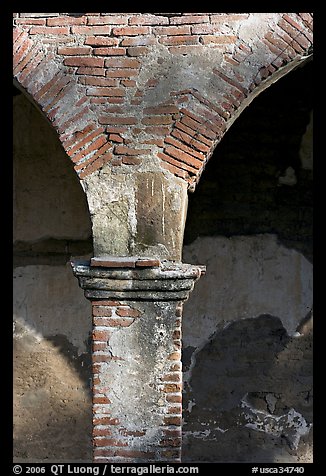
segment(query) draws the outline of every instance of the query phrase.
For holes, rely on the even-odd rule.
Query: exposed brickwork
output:
[[[49,14],[19,13],[14,15],[14,76],[45,112],[58,131],[60,139],[74,163],[75,169],[81,180],[108,163],[111,167],[137,167],[154,155],[161,160],[162,167],[192,184],[197,182],[213,150],[229,126],[229,122],[242,106],[243,101],[281,68],[308,54],[312,44],[312,14],[306,13],[271,14],[273,26],[264,22],[264,14],[235,13],[147,14],[130,13],[110,14],[89,13],[76,17],[66,14]],[[153,61],[150,54],[158,50],[157,62],[166,62],[167,54],[173,63],[189,57],[189,64],[198,57],[220,54],[218,65],[212,63],[206,79],[198,90],[198,82],[188,89],[175,89],[173,75],[170,79],[170,89],[164,96],[164,102],[146,99],[151,89],[160,88],[162,79],[158,69],[145,83],[141,77]],[[80,123],[105,126],[99,143],[99,138],[79,138]],[[75,106],[81,98],[85,98],[85,109],[67,118],[66,101],[75,96]],[[248,39],[247,31],[253,20],[261,21],[260,38]],[[127,127],[119,133],[117,144],[108,139],[108,134],[118,132],[111,129],[121,124]],[[216,91],[213,101],[206,89],[205,82],[210,77]],[[149,147],[139,149],[137,135],[142,132],[142,143]],[[108,109],[109,104],[118,104],[120,109]],[[72,155],[72,151],[79,150],[79,154]],[[130,152],[124,153],[126,144]]]
[[[129,423],[112,417],[112,384],[111,380],[115,378],[110,369],[110,362],[118,361],[123,369],[124,363],[124,358],[112,354],[110,344],[116,332],[121,332],[132,325],[136,320],[141,318],[143,312],[136,303],[98,300],[92,301],[93,317],[93,426],[94,461],[117,461],[121,462],[160,461],[180,461],[181,455],[182,374],[181,369],[181,354],[179,353],[171,360],[171,354],[167,355],[167,371],[160,378],[159,389],[162,394],[161,406],[164,410],[161,419],[161,424],[158,430],[159,434],[152,445],[149,442],[147,433],[151,430],[150,426],[137,429],[130,429],[125,426]],[[181,345],[181,332],[180,307],[178,304],[176,314],[177,314],[171,337],[174,347],[178,349]],[[131,354],[135,351],[130,349]]]

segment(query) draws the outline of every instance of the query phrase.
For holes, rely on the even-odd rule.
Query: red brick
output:
[[[169,115],[162,115],[158,116],[154,116],[148,117],[143,118],[141,122],[144,124],[149,125],[159,125],[170,124],[174,122],[173,118]]]
[[[91,53],[93,48],[85,46],[83,47],[58,47],[58,54],[63,55],[87,55]]]
[[[125,317],[133,317],[135,318],[140,316],[141,315],[140,311],[139,311],[136,309],[128,307],[118,307],[117,311],[116,309],[116,313],[118,316]]]
[[[196,174],[198,170],[190,166],[174,159],[169,155],[160,152],[156,155],[164,161],[177,168],[179,168],[184,171],[187,171],[191,173]]]
[[[69,84],[70,80],[70,78],[65,76],[63,76],[52,86],[47,95],[49,96],[44,106],[44,110],[48,112],[53,106],[53,105],[57,103],[64,93],[65,89]]]
[[[123,88],[111,87],[94,87],[92,88],[88,88],[86,92],[87,96],[97,96],[106,97],[111,96],[118,97],[122,97],[125,95],[125,91]]]
[[[106,67],[125,68],[138,68],[140,65],[140,61],[134,58],[110,58],[105,61],[105,65]]]
[[[218,14],[216,15],[212,14],[210,18],[211,18],[211,23],[231,22],[236,21],[242,21],[248,18],[249,14]]]
[[[167,425],[175,426],[174,425],[180,426],[182,422],[182,418],[177,416],[168,416],[164,418],[164,423]]]
[[[72,157],[72,162],[76,163],[93,151],[97,150],[107,142],[107,139],[105,135],[101,135],[93,142],[84,149],[79,152]],[[75,169],[78,170],[84,167],[84,162],[81,164],[76,166]],[[88,159],[89,161],[93,158],[91,157],[92,158]]]
[[[131,116],[123,117],[113,116],[115,117],[109,116],[99,116],[99,123],[104,124],[122,124],[129,125],[136,124],[138,119],[136,118],[138,117]]]
[[[83,67],[79,67],[77,71],[77,74],[80,75],[87,75],[100,76],[104,76],[106,70],[103,68],[99,68]]]
[[[107,152],[106,154],[103,154],[95,160],[83,170],[79,173],[79,178],[82,179],[86,177],[100,168],[112,159],[113,156],[112,156],[111,152]]]
[[[109,327],[128,327],[134,322],[134,318],[109,318],[107,319],[106,320],[106,325]]]
[[[165,161],[166,162],[162,162],[162,167],[169,171],[173,174],[184,179],[188,179],[189,175],[185,170],[178,167],[176,167]]]
[[[107,47],[105,46],[115,47],[118,45],[119,41],[118,39],[110,37],[104,36],[88,36],[90,37],[86,37],[84,44],[87,45],[98,47]]]
[[[137,37],[123,39],[121,43],[121,46],[143,46],[152,45],[156,43],[156,38],[153,36],[148,37],[148,36],[143,37],[139,36],[141,37],[135,36]]]
[[[31,28],[29,33],[32,35],[36,34],[47,35],[68,35],[69,33],[69,27],[53,27],[39,26],[35,26]]]
[[[111,31],[111,26],[106,25],[104,26],[72,26],[72,33],[74,34],[89,35],[110,35]]]
[[[87,173],[84,169],[80,174],[80,177],[83,177],[96,170],[107,162],[112,159],[112,153],[107,151],[113,146],[110,142],[108,142],[98,149],[97,152],[79,166],[75,166],[75,169],[82,169],[83,167],[87,168]]]
[[[210,147],[208,146],[196,139],[192,136],[187,134],[187,133],[176,128],[174,128],[171,134],[174,138],[175,137],[188,144],[195,148],[201,152],[206,153],[210,150]],[[205,139],[202,135],[201,138]]]
[[[67,153],[70,157],[74,155],[79,149],[95,138],[99,136],[104,132],[104,128],[98,128],[92,132],[90,133],[92,134],[87,135],[80,141],[75,144],[71,149],[67,151]],[[104,137],[106,136],[101,136]]]
[[[181,353],[178,351],[171,353],[168,358],[168,360],[181,360]]]
[[[122,436],[127,436],[140,437],[145,435],[146,433],[145,431],[141,430],[126,430],[125,428],[121,428],[120,430],[119,428],[119,434],[124,435]]]
[[[182,413],[182,406],[180,403],[179,405],[169,406],[168,409],[168,414],[173,415],[181,415]]]
[[[202,53],[202,45],[186,45],[184,46],[172,46],[168,48],[169,52],[173,54],[181,54],[183,55],[197,53],[199,52]]]
[[[201,160],[196,159],[192,156],[172,146],[167,146],[164,152],[169,155],[182,162],[189,165],[194,168],[199,169],[201,168],[203,164]]]
[[[129,57],[130,56],[141,56],[146,54],[150,51],[148,47],[146,46],[140,46],[136,47],[130,47],[127,49]]]
[[[196,151],[191,148],[183,143],[177,140],[172,137],[169,137],[165,139],[165,142],[172,145],[181,150],[203,161],[204,159],[205,161],[205,156],[199,152]]]
[[[108,397],[104,396],[93,396],[92,403],[95,404],[111,404],[111,402]]]
[[[136,87],[136,85],[137,85],[135,80],[131,80],[125,79],[127,80],[121,80],[121,85],[125,86],[126,87]]]
[[[106,437],[101,438],[96,437],[93,441],[94,441],[94,445],[97,447],[104,447],[108,446],[123,447],[128,446],[128,443],[125,441],[120,440],[115,438],[104,438]]]
[[[157,145],[159,147],[163,148],[164,146],[164,140],[162,139],[151,139],[147,140],[142,140],[141,142],[142,144]]]
[[[182,403],[182,396],[180,395],[172,395],[168,394],[167,396],[166,394],[166,398],[165,396],[167,402],[172,403]]]
[[[20,28],[14,27],[13,32],[13,40],[14,46],[17,41],[18,43],[19,38],[23,35],[23,37],[24,39],[28,37],[28,34]]]
[[[118,47],[100,47],[96,48],[93,48],[93,51],[94,55],[113,56],[118,56],[125,55],[126,53],[126,48]]]
[[[122,163],[126,165],[140,165],[142,162],[141,158],[132,156],[120,156],[121,160],[122,158]]]
[[[53,26],[74,25],[79,25],[86,24],[86,17],[79,17],[65,16],[67,17],[62,17],[48,18],[47,21],[47,25],[49,26]]]
[[[107,342],[110,337],[110,333],[107,331],[105,331],[93,330],[92,337],[93,340],[96,341]]]
[[[45,94],[54,86],[56,82],[63,79],[63,76],[60,70],[53,76],[54,77],[45,84],[35,93],[34,98],[35,100],[39,101],[42,97]]]
[[[93,419],[93,424],[96,428],[97,425],[118,425],[120,422],[118,418],[102,417],[96,417],[94,418]]]
[[[118,80],[109,78],[95,77],[92,76],[90,77],[79,76],[79,81],[81,84],[95,86],[118,87]]]
[[[14,53],[13,60],[13,64],[15,67],[18,66],[19,63],[28,52],[31,47],[32,47],[33,43],[32,41],[28,39],[28,40],[25,41],[19,49],[19,50]]]
[[[99,316],[104,317],[102,316],[110,317],[112,314],[112,308],[113,307],[100,305],[101,306],[94,306],[93,309],[93,316]]]
[[[102,429],[94,428],[92,433],[93,435],[93,437],[100,436],[110,436],[112,435],[112,431],[111,430],[106,428]]]
[[[185,36],[169,36],[165,37],[165,36],[159,38],[159,42],[164,45],[172,45],[170,46],[177,45],[194,45],[199,44],[199,36],[193,35],[189,35]]]
[[[159,259],[139,258],[136,262],[136,267],[158,267],[162,264],[161,263]]]
[[[303,36],[303,34],[298,33],[298,30],[290,25],[290,24],[283,19],[281,19],[278,23],[278,24],[285,32],[289,34],[291,38],[295,40],[299,45],[305,49],[309,48],[311,44],[309,40]]]
[[[182,436],[182,431],[180,428],[176,429],[172,429],[164,428],[162,431],[164,435],[169,438],[181,438]]]
[[[97,25],[101,24],[114,25],[123,25],[128,24],[128,17],[126,16],[112,16],[114,15],[107,16],[103,15],[105,16],[88,16],[88,25]]]
[[[92,352],[94,353],[98,351],[106,351],[107,349],[108,344],[106,342],[96,343],[98,342],[93,342],[92,345]],[[94,324],[97,325],[101,325],[99,322],[94,320]],[[105,321],[105,319],[99,319],[99,321]]]
[[[106,75],[107,77],[124,78],[129,78],[135,76],[137,76],[139,73],[138,69],[130,69],[126,68],[120,69],[114,68],[106,71]]]
[[[166,374],[160,378],[164,382],[179,382],[181,381],[181,377],[180,372],[175,372],[177,373],[170,373]]]
[[[200,25],[195,25],[191,27],[191,30],[192,34],[212,34],[216,33],[216,29],[217,31],[216,25],[206,24],[202,24]]]
[[[81,111],[76,114],[76,113],[66,121],[58,127],[58,130],[60,134],[65,132],[65,130],[73,124],[78,122],[79,119],[84,116],[84,115],[89,113],[89,107],[88,105],[81,110]],[[58,125],[59,121],[57,118],[54,125]],[[65,93],[66,95],[66,90]]]
[[[174,437],[174,438],[167,439],[161,440],[160,445],[160,446],[167,447],[177,447],[181,446],[182,441],[180,436],[179,438]]]
[[[128,128],[126,127],[114,126],[108,126],[106,127],[106,131],[109,133],[120,134],[128,132]]]
[[[24,18],[18,18],[15,20],[16,24],[29,25],[45,25],[46,23],[46,19],[44,18],[34,18],[30,19]]]
[[[292,50],[292,48],[297,52],[301,54],[305,51],[297,42],[298,41],[293,40],[285,31],[281,30],[283,32],[278,34],[277,36],[283,39],[289,46]]]
[[[149,27],[146,27],[130,26],[128,27],[123,27],[113,28],[113,35],[120,36],[130,36],[145,35],[150,33],[150,31]]]
[[[63,63],[67,66],[74,66],[93,67],[100,67],[100,68],[104,66],[104,59],[102,58],[86,57],[73,57],[69,58],[65,58]]]
[[[181,35],[190,35],[191,31],[189,26],[162,26],[164,27],[159,27],[153,28],[153,33],[157,35],[166,35],[170,36]]]
[[[107,326],[107,318],[101,317],[102,318],[98,317],[94,317],[93,315],[93,322],[95,326],[105,326],[103,327]],[[103,349],[96,349],[99,350],[105,350]]]
[[[273,45],[279,49],[279,52],[283,52],[286,48],[286,52],[293,58],[297,55],[294,49],[289,45],[285,42],[285,40],[279,37],[275,37],[270,31],[265,34],[265,38]]]
[[[14,76],[18,75],[32,59],[33,58],[37,55],[39,47],[38,45],[33,46],[24,58],[18,65],[14,68],[13,73]]]
[[[120,135],[116,134],[110,134],[109,137],[109,139],[113,142],[123,143],[124,141],[124,140]]]
[[[146,133],[161,136],[165,136],[170,133],[170,129],[168,127],[164,126],[148,126],[145,128],[146,132]]]
[[[148,149],[139,149],[131,148],[123,145],[119,145],[115,147],[115,153],[117,154],[134,156],[143,154],[152,150]]]
[[[156,115],[165,114],[170,114],[177,113],[180,111],[179,110],[176,106],[172,105],[164,105],[160,106],[148,107],[144,109],[144,113],[147,114],[158,114]]]
[[[201,41],[204,45],[213,43],[218,45],[231,44],[235,43],[237,39],[237,37],[233,35],[221,35],[217,36],[213,35],[205,35],[201,37]]]
[[[216,135],[210,130],[208,129],[204,126],[200,124],[199,124],[189,117],[185,116],[181,119],[180,123],[185,125],[187,126],[195,132],[195,137],[197,137],[197,133],[203,135],[207,138],[212,139],[216,139]]]
[[[140,14],[140,15],[130,17],[129,20],[129,24],[132,25],[162,25],[170,23],[168,18],[163,16],[153,15]]]
[[[92,306],[115,306],[120,305],[120,303],[119,301],[111,300],[105,300],[99,299],[101,300],[92,300],[91,302]]]
[[[190,15],[178,17],[171,17],[170,20],[170,24],[175,25],[186,24],[207,23],[210,21],[209,16],[207,15],[197,15],[193,14],[195,15]]]

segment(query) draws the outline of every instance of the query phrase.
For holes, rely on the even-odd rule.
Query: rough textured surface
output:
[[[309,59],[312,52],[312,13],[273,13],[141,14],[134,13],[104,14],[83,13],[79,18],[66,13],[40,16],[16,13],[14,17],[14,54],[13,73],[15,82],[34,102],[52,123],[87,193],[92,219],[95,254],[131,255],[142,251],[145,255],[180,260],[184,213],[187,207],[186,188],[193,190],[216,146],[239,115],[260,92]],[[148,210],[149,201],[143,198],[146,189],[153,189],[152,212]],[[181,202],[171,215],[168,205],[176,202],[177,195]],[[155,179],[143,177],[144,173],[155,173]],[[174,229],[173,240],[168,228],[170,224]],[[145,213],[150,222],[142,220]],[[118,239],[112,243],[112,234]]]
[[[232,127],[210,161],[195,194],[190,196],[183,259],[208,265],[206,275],[199,282],[184,309],[183,327],[184,419],[183,457],[185,461],[312,462],[312,284],[312,126],[312,68],[311,64],[292,73],[259,97]]]
[[[14,264],[13,287],[14,337],[13,345],[14,361],[14,457],[16,461],[91,461],[91,439],[92,423],[90,383],[91,375],[90,337],[91,333],[91,308],[71,271],[69,261],[72,256],[88,256],[92,249],[90,240],[91,228],[85,196],[54,131],[31,103],[21,94],[14,96],[14,193]]]
[[[77,351],[64,335],[56,335],[48,339],[37,333],[27,325],[20,325],[15,334],[13,350],[14,354],[14,434],[14,460],[23,462],[28,461],[91,461],[91,435],[92,427],[91,396],[87,378],[88,374],[87,370],[83,373],[82,360],[78,358]]]
[[[181,399],[182,381],[181,356],[181,328],[182,302],[186,299],[204,269],[190,265],[166,262],[160,267],[151,267],[147,269],[96,267],[83,264],[73,264],[73,270],[85,292],[85,296],[92,301],[93,313],[93,417],[94,428],[93,432],[94,460],[104,462],[141,462],[158,461],[181,462],[181,433],[182,411]]]
[[[242,291],[221,309],[217,303],[218,316],[210,305],[207,329],[203,329],[201,343],[197,323],[205,320],[205,304],[197,314],[196,304],[188,308],[189,324],[185,329],[184,342],[190,342],[183,355],[186,382],[184,406],[184,461],[311,461],[312,436],[311,419],[311,318],[302,311],[310,302],[310,279],[312,254],[311,223],[312,160],[310,114],[312,103],[305,99],[311,84],[298,69],[269,89],[276,92],[248,121],[234,120],[259,93],[310,57],[312,46],[312,14],[80,14],[25,14],[14,14],[14,75],[15,83],[49,119],[72,163],[70,169],[52,158],[65,158],[58,144],[31,145],[37,134],[15,138],[17,196],[15,221],[17,281],[24,287],[17,292],[19,313],[27,320],[15,322],[15,392],[16,456],[26,458],[88,459],[91,444],[87,419],[70,418],[78,406],[78,415],[89,415],[87,387],[87,317],[77,303],[78,290],[68,278],[65,265],[72,255],[91,254],[90,223],[84,194],[71,174],[74,168],[88,197],[96,255],[116,254],[180,260],[187,187],[192,191],[206,166],[201,183],[208,194],[195,194],[190,205],[196,226],[185,233],[194,258],[201,253],[213,260],[203,245],[211,234],[210,246],[219,246],[222,240],[234,262],[218,250],[215,256],[224,259],[229,280]],[[158,458],[159,450],[143,455],[139,437],[151,445],[149,432],[139,434],[114,425],[119,422],[102,415],[104,420],[93,422],[99,458]],[[144,304],[93,302],[93,319],[113,329],[115,350],[124,353],[124,331],[136,356],[142,341],[129,332],[133,326],[150,330],[137,314]],[[166,460],[180,459],[181,389],[166,376],[171,415],[166,417],[167,434],[161,450]],[[111,363],[119,376],[118,360],[110,359],[109,335],[97,328],[93,334],[94,371]],[[97,380],[102,392],[93,403],[95,410],[109,408],[108,394]],[[49,424],[47,433],[41,432],[35,412],[36,402],[42,404],[42,421]],[[219,169],[205,164],[223,136],[214,156],[221,158]],[[284,309],[266,297],[269,284],[276,298],[285,298]],[[52,411],[62,419],[68,418],[72,431],[58,425]],[[218,294],[214,282],[201,290],[204,296]],[[224,135],[233,123],[238,140],[228,141]],[[127,362],[127,368],[145,382],[135,362]],[[142,415],[133,415],[127,405],[123,407],[130,420],[139,424]],[[25,106],[20,96],[15,97],[19,121]],[[56,291],[46,313],[43,306],[52,289]],[[253,283],[241,269],[241,261],[252,271]],[[288,91],[282,94],[277,86],[290,79]],[[113,426],[120,437],[113,442],[108,431]],[[32,114],[19,131],[19,135],[33,123]],[[83,324],[72,338],[77,316]],[[56,304],[65,300],[65,319]],[[180,349],[180,330],[171,336]],[[69,310],[66,290],[72,294],[71,316]],[[27,321],[40,328],[44,335],[36,334]],[[44,122],[39,124],[43,137],[48,137]],[[256,287],[260,289],[267,303],[260,302]],[[180,378],[179,351],[175,370]],[[301,336],[292,336],[296,322]],[[148,417],[148,408],[141,403],[142,414]],[[54,184],[61,182],[63,192],[54,189]],[[62,379],[62,387],[54,380],[58,374]],[[157,391],[153,391],[154,404],[158,404]],[[284,115],[284,104],[293,115]],[[30,371],[31,386],[24,379]],[[119,446],[127,438],[130,447]],[[67,387],[69,399],[62,404]],[[267,117],[274,110],[274,122]],[[239,319],[241,306],[246,315]],[[40,390],[39,377],[45,375]],[[207,284],[214,273],[209,270]],[[287,271],[294,271],[295,281]]]
[[[289,338],[279,319],[273,316],[264,315],[251,319],[247,319],[231,323],[224,330],[214,333],[197,355],[190,382],[184,401],[183,452],[183,461],[272,462],[312,462],[312,338],[311,334],[296,338]]]
[[[90,235],[90,221],[87,207],[86,198],[76,178],[68,158],[58,140],[55,132],[33,105],[23,94],[14,96],[13,113],[14,128],[13,142],[14,164],[13,169],[15,185],[14,190],[14,207],[13,220],[15,241],[22,241],[37,242],[50,237],[58,240],[63,239],[86,240]]]

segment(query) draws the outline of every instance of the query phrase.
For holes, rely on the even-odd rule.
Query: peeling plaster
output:
[[[301,437],[307,435],[312,427],[312,424],[308,424],[303,416],[293,408],[283,415],[277,416],[262,410],[258,410],[247,402],[247,393],[241,401],[241,407],[244,409],[243,414],[248,423],[245,424],[246,427],[258,431],[263,432],[272,436],[280,437],[284,436],[288,442],[291,449],[297,449],[300,441]]]
[[[219,236],[198,238],[190,245],[184,247],[183,261],[207,265],[207,273],[197,284],[191,296],[191,300],[184,305],[183,331],[183,347],[192,346],[199,350],[209,341],[215,332],[226,328],[230,323],[241,319],[252,318],[267,314],[279,317],[289,336],[294,336],[298,325],[312,308],[313,270],[312,264],[300,253],[279,243],[276,235],[263,234],[251,236],[235,236],[230,238]]]

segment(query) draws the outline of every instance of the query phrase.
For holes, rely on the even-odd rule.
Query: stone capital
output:
[[[90,300],[97,299],[109,299],[153,301],[183,301],[188,299],[189,295],[200,276],[205,273],[205,266],[201,266],[165,261],[161,262],[157,259],[132,257],[101,257],[100,259],[94,258],[89,262],[72,262],[73,273],[78,278],[80,287],[84,290],[85,297]]]

